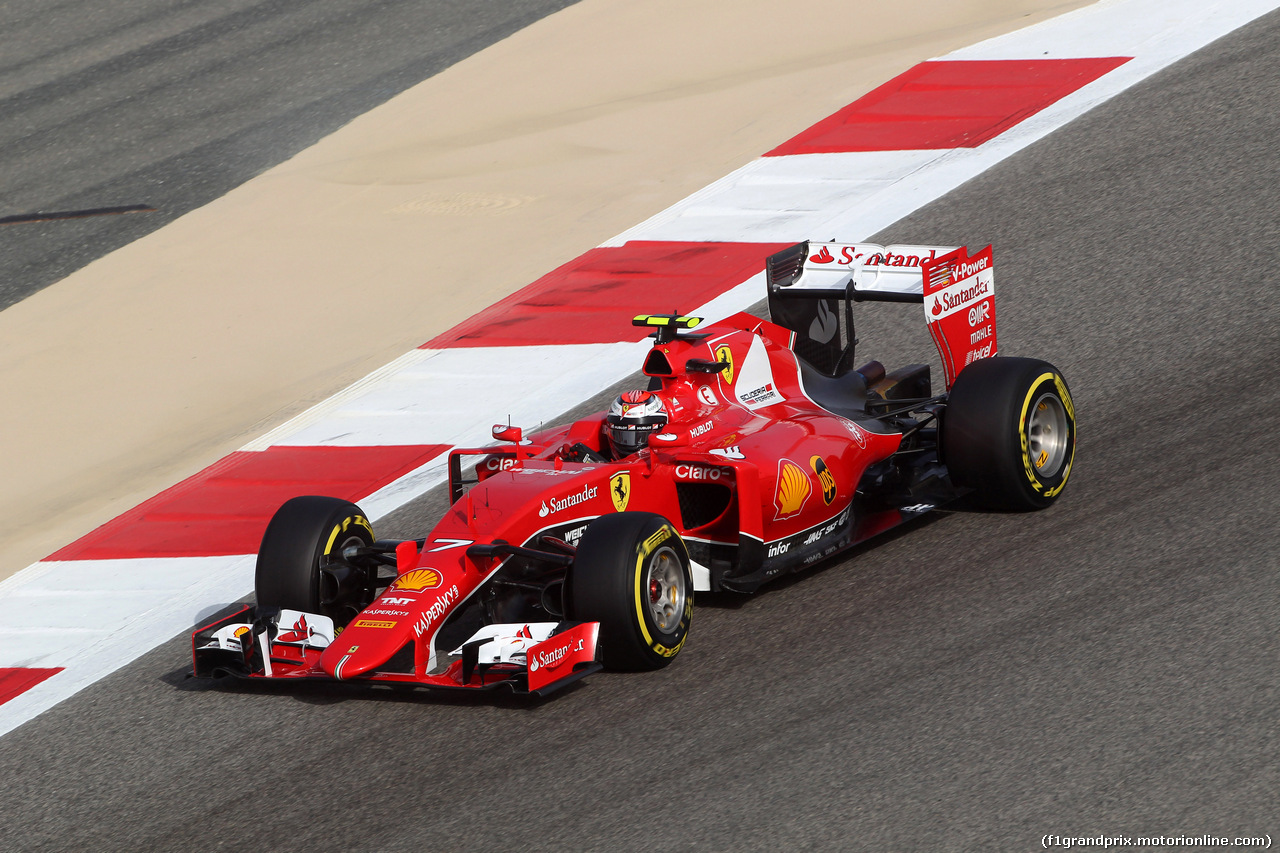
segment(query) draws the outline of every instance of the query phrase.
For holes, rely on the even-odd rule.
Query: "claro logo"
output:
[[[682,463],[675,466],[674,473],[677,478],[688,480],[703,481],[718,481],[723,477],[728,478],[732,473],[732,469]]]
[[[516,463],[516,458],[509,456],[490,456],[484,464],[486,470],[495,472],[509,470],[514,467]]]

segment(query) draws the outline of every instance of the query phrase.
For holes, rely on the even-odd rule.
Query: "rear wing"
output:
[[[991,246],[971,258],[964,247],[901,245],[884,246],[870,243],[817,243],[805,241],[768,257],[766,266],[770,320],[797,333],[795,353],[826,374],[838,377],[852,369],[856,341],[852,311],[853,302],[926,303],[926,321],[943,361],[948,388],[964,364],[996,353]]]
[[[806,241],[770,256],[766,263],[770,296],[785,291],[787,295],[849,299],[856,301],[922,302],[922,264],[954,251],[956,247],[898,245],[888,246],[866,243],[816,243]]]

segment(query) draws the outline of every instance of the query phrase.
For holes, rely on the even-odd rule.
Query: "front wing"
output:
[[[320,660],[330,645],[341,646],[341,635],[327,616],[284,610],[260,615],[248,605],[192,633],[193,674],[197,677],[232,676],[245,679],[281,681],[298,680],[340,681],[446,690],[488,690],[503,687],[522,694],[547,695],[603,668],[597,659],[598,622],[497,624],[485,626],[449,655],[447,660],[430,672],[414,656],[412,647],[405,647],[409,654],[393,656],[382,668],[354,679],[341,679],[341,658],[331,673]]]

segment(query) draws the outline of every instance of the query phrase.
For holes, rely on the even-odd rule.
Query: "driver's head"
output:
[[[608,439],[616,457],[621,458],[648,446],[649,436],[660,431],[667,425],[668,417],[659,396],[647,391],[627,391],[615,399],[607,416]]]

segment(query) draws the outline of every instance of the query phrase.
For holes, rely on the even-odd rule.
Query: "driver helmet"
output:
[[[661,399],[651,392],[637,390],[625,392],[615,399],[607,416],[608,436],[609,442],[617,458],[622,458],[648,446],[649,437],[665,428],[668,418]]]

